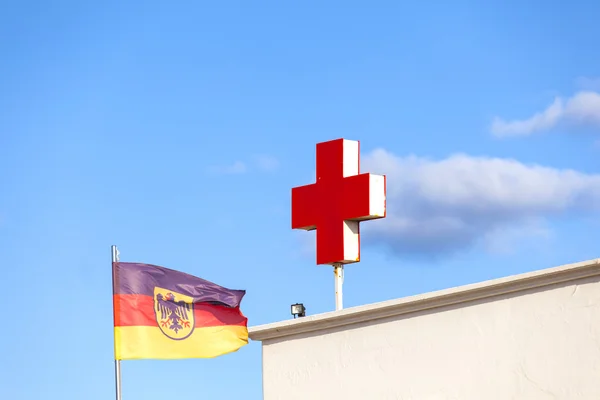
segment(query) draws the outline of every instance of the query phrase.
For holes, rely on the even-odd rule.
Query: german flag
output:
[[[115,360],[138,359],[158,359],[211,358],[236,351],[248,343],[247,318],[240,312],[240,303],[245,294],[245,290],[231,290],[192,275],[158,266],[147,264],[120,262],[113,262],[113,291],[115,354]]]

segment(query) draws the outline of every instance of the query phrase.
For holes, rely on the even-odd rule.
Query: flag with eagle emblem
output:
[[[247,319],[240,310],[240,303],[245,294],[245,290],[231,290],[194,276],[185,273],[154,265],[137,263],[115,262],[113,266],[113,293],[114,315],[115,359],[119,360],[132,359],[151,359],[210,358],[236,351],[248,343]]]

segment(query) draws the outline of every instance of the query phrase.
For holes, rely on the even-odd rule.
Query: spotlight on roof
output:
[[[305,315],[305,310],[306,310],[303,304],[301,303],[298,303],[291,305],[291,314],[295,317],[293,318],[300,317],[304,317]]]

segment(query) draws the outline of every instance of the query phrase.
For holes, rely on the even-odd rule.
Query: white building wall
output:
[[[482,400],[537,399],[600,400],[600,272],[595,259],[590,262],[391,302],[254,328],[250,331],[253,339],[263,340],[263,388],[265,400],[371,399],[434,400]]]

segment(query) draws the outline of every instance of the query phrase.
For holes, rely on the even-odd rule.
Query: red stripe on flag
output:
[[[154,309],[154,300],[152,296],[133,294],[118,294],[114,296],[114,326],[158,326]],[[219,305],[196,303],[194,307],[195,328],[234,325],[241,326],[247,326],[247,319],[238,308],[231,308]]]

